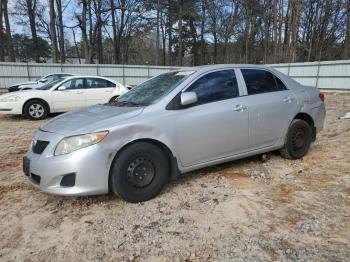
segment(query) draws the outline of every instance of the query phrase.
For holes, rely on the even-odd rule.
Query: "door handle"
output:
[[[289,97],[285,97],[283,100],[283,102],[287,103],[291,103],[293,100],[293,98],[288,96]]]
[[[79,94],[83,94],[85,92],[81,91],[77,91],[74,93]]]
[[[233,109],[234,111],[241,112],[246,110],[248,108],[246,106],[240,105],[236,105]]]

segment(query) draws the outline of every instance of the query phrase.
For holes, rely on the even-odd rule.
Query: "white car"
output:
[[[30,81],[17,84],[13,85],[8,88],[8,91],[11,92],[23,90],[35,89],[39,88],[44,85],[52,82],[58,80],[63,80],[63,79],[75,75],[68,73],[54,73],[45,76],[35,81]]]
[[[24,115],[28,118],[34,120],[38,120],[46,118],[49,113],[65,112],[92,105],[105,103],[114,101],[119,96],[127,92],[129,90],[121,84],[113,80],[107,78],[95,76],[73,76],[62,80],[57,80],[47,84],[35,90],[26,90],[13,93],[8,93],[0,96],[0,114],[7,114]]]

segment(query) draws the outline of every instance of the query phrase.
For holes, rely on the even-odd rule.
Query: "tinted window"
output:
[[[116,84],[112,82],[105,80],[107,84],[107,87],[116,87]]]
[[[202,77],[189,87],[186,91],[191,91],[196,93],[198,97],[198,101],[197,104],[202,104],[222,100],[231,98],[239,96],[238,86],[234,70],[222,70],[224,71],[219,71],[207,74]]]
[[[104,88],[108,87],[108,83],[106,82],[110,82],[103,79],[93,78],[91,78],[86,80],[87,88]]]
[[[242,69],[241,71],[245,81],[247,89],[249,95],[252,94],[256,94],[284,90],[286,89],[283,83],[278,79],[280,83],[279,83],[275,80],[277,79],[273,74],[269,72],[264,70],[250,69]]]
[[[83,81],[84,83],[83,79],[74,79],[70,80],[64,83],[65,84],[61,85],[66,87],[66,89],[80,89],[84,88]]]

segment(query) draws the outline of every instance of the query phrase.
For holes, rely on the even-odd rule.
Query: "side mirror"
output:
[[[38,82],[45,83],[49,80],[45,79],[43,79]]]
[[[59,86],[57,90],[61,91],[66,90],[66,87],[64,86],[60,86],[60,88]]]
[[[198,100],[197,94],[194,92],[183,92],[181,95],[181,104],[182,106],[186,106],[196,103]]]

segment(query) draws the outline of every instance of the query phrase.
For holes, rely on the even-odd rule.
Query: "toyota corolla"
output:
[[[169,72],[150,79],[121,96],[115,101],[102,105],[98,105],[58,116],[42,126],[34,135],[33,140],[23,161],[24,172],[33,186],[48,193],[70,196],[104,194],[110,191],[130,202],[146,201],[159,194],[168,181],[176,179],[179,174],[209,166],[261,153],[278,150],[283,158],[298,159],[306,155],[311,144],[323,127],[325,115],[324,96],[318,89],[301,85],[287,76],[269,67],[249,65],[213,65],[209,66],[190,68]]]

